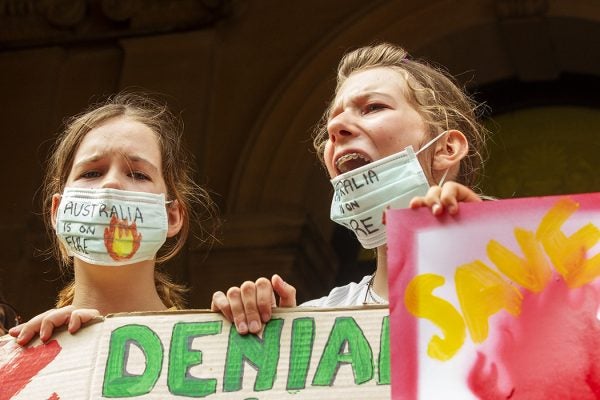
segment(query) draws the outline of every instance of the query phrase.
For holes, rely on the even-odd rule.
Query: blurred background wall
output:
[[[2,185],[0,229],[0,291],[28,318],[53,306],[57,290],[64,284],[55,261],[39,255],[48,245],[40,213],[39,189],[48,147],[64,119],[107,95],[123,89],[139,89],[161,94],[185,122],[185,141],[197,158],[198,182],[214,192],[224,223],[218,243],[209,252],[196,240],[166,268],[178,281],[190,284],[190,308],[208,308],[212,291],[276,272],[298,287],[299,301],[324,295],[331,287],[370,273],[372,255],[361,251],[350,235],[329,221],[330,185],[311,148],[310,130],[318,120],[334,88],[335,68],[341,56],[349,49],[380,41],[400,43],[414,56],[445,66],[476,98],[489,106],[487,123],[494,134],[482,190],[499,198],[600,191],[600,103],[600,2],[596,0],[300,0],[0,0],[0,142],[3,152],[0,171]]]

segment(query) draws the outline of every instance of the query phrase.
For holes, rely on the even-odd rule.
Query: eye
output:
[[[384,104],[378,103],[369,103],[371,104],[367,104],[364,109],[364,113],[366,114],[374,112],[387,108],[388,107]]]
[[[101,176],[101,174],[99,171],[95,170],[89,170],[91,171],[86,171],[80,174],[79,177],[85,179],[93,179]]]
[[[135,180],[151,180],[151,178],[146,174],[140,171],[132,171],[129,176]]]

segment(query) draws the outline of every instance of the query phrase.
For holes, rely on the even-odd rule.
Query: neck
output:
[[[85,263],[75,258],[74,266],[75,274],[75,290],[73,304],[76,308],[89,308],[96,309],[103,315],[111,313],[141,311],[158,311],[167,309],[157,292],[154,280],[154,261],[146,261],[124,266],[99,266]]]
[[[388,285],[387,262],[387,247],[385,244],[377,248],[377,266],[375,274],[375,278],[373,283],[372,290],[385,300],[389,300],[388,297]]]

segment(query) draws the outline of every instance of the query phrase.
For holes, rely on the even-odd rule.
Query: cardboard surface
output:
[[[319,310],[298,308],[292,311],[276,312],[260,339],[253,335],[241,337],[220,314],[201,311],[171,312],[144,314],[117,314],[87,325],[74,336],[63,330],[45,345],[37,341],[22,349],[8,335],[0,339],[0,399],[50,399],[54,400],[116,398],[162,399],[169,398],[248,399],[388,399],[390,395],[389,340],[388,310],[385,306],[353,309]]]
[[[396,339],[391,341],[393,378],[392,391],[393,399],[572,399],[600,399],[600,326],[597,315],[600,298],[600,193],[578,195],[541,197],[462,204],[458,216],[433,217],[428,209],[410,210],[391,210],[386,213],[390,291],[391,336]]]

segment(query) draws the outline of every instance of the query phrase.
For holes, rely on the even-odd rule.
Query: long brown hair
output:
[[[110,119],[117,117],[125,117],[147,125],[156,135],[161,153],[162,163],[162,173],[167,189],[167,195],[169,199],[178,201],[181,208],[183,224],[179,234],[166,242],[157,254],[157,263],[162,263],[172,258],[183,248],[190,233],[192,221],[200,222],[198,235],[203,241],[211,241],[213,229],[216,225],[216,209],[207,191],[196,184],[193,179],[192,156],[184,147],[181,139],[183,123],[172,114],[165,104],[144,94],[129,92],[123,92],[108,98],[105,102],[91,106],[88,110],[69,119],[65,124],[65,128],[57,137],[47,162],[46,173],[42,188],[44,221],[53,245],[52,250],[59,261],[63,270],[70,270],[73,261],[56,237],[52,223],[52,210],[51,199],[54,194],[63,192],[71,170],[76,151],[87,133]],[[172,282],[167,275],[155,269],[155,281],[158,293],[167,307],[183,308],[184,304],[184,294],[187,290],[184,286]],[[57,307],[71,304],[73,299],[75,284],[73,280],[59,293]]]

